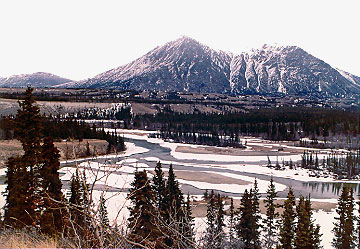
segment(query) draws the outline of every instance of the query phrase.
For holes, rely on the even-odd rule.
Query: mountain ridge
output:
[[[79,81],[63,82],[54,87],[73,88],[95,88],[129,90],[141,90],[221,93],[230,94],[251,94],[270,95],[274,94],[311,95],[325,97],[345,97],[360,96],[360,77],[332,67],[321,59],[315,57],[299,47],[295,46],[268,45],[266,44],[259,48],[237,54],[220,50],[215,50],[187,36],[180,38],[155,48],[139,58],[126,64],[99,74],[94,77]]]
[[[360,93],[360,78],[349,73],[333,68],[325,62],[313,56],[297,46],[264,45],[260,48],[236,55],[232,53],[212,49],[189,37],[185,36],[157,47],[147,53],[143,56],[125,65],[107,71],[85,80],[67,83],[59,86],[78,88],[104,88],[128,90],[160,90],[194,92],[208,92],[242,94],[246,93],[259,94],[275,94],[279,93],[286,94],[304,95],[313,94],[326,97],[331,96],[347,96]]]
[[[43,72],[38,72],[30,74],[25,74],[13,75],[9,77],[5,78],[6,77],[0,77],[0,87],[24,87],[29,86],[42,88],[40,87],[53,87],[57,85],[62,84],[67,82],[71,82],[71,80],[49,73]]]

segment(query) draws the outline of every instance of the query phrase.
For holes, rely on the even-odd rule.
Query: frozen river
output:
[[[191,172],[196,171],[222,174],[227,173],[254,178],[255,177],[260,180],[269,181],[271,176],[267,174],[263,174],[251,172],[232,170],[246,163],[246,167],[258,166],[260,162],[253,162],[253,163],[238,161],[224,162],[194,159],[197,157],[190,154],[188,159],[179,159],[171,155],[171,149],[155,143],[148,142],[147,140],[141,139],[126,138],[127,142],[133,143],[138,147],[146,148],[149,151],[138,154],[134,154],[128,157],[134,160],[135,158],[138,164],[147,164],[150,168],[154,168],[156,163],[157,159],[161,161],[164,169],[169,168],[169,161],[173,164],[174,170],[190,171]],[[332,182],[316,181],[316,179],[309,181],[304,181],[286,178],[277,176],[275,170],[272,176],[275,182],[284,185],[288,187],[291,186],[298,197],[301,194],[305,196],[309,195],[313,198],[318,199],[337,199],[339,191],[344,183],[340,182]],[[193,195],[199,195],[204,193],[204,189],[201,189],[188,184],[182,184],[183,193],[189,193]],[[99,163],[112,164],[124,160],[124,157],[109,158],[102,158],[96,159]],[[353,187],[356,194],[360,194],[360,188],[358,183],[346,183]],[[279,198],[285,198],[289,189],[287,188],[278,193]],[[225,195],[236,196],[240,196],[242,194],[222,191],[217,191]],[[149,161],[149,158],[154,158],[153,160]],[[217,167],[220,165],[225,167]]]

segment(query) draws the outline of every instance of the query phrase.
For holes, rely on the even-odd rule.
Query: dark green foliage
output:
[[[253,189],[250,190],[250,192],[252,199],[252,203],[253,219],[252,223],[254,236],[253,234],[255,248],[256,247],[259,248],[260,248],[261,243],[260,240],[260,232],[261,224],[260,205],[260,196],[259,192],[257,179],[255,177],[254,185]]]
[[[279,247],[283,249],[291,249],[293,248],[293,244],[295,233],[295,220],[296,214],[294,208],[296,203],[295,202],[295,197],[292,189],[290,186],[288,194],[283,206],[284,210],[281,216],[280,230],[279,235],[280,236],[279,240],[280,244]]]
[[[17,139],[19,139],[22,145],[25,152],[24,156],[29,164],[30,168],[34,166],[38,161],[40,152],[40,145],[42,137],[42,118],[40,114],[40,106],[36,105],[35,100],[32,94],[34,88],[28,88],[25,92],[25,97],[23,101],[18,101],[20,108],[17,113],[15,120],[15,135]]]
[[[26,225],[23,221],[26,216],[26,221],[28,216],[26,212],[27,205],[26,201],[28,188],[27,181],[27,168],[24,162],[22,157],[12,157],[8,159],[6,164],[7,170],[7,177],[6,184],[7,182],[6,195],[6,200],[4,220],[5,225],[10,226],[14,228],[22,228]]]
[[[254,221],[255,221],[253,209],[253,198],[251,193],[249,193],[247,189],[246,189],[242,197],[239,209],[238,210],[239,216],[238,221],[236,225],[236,230],[238,238],[244,243],[244,248],[258,248],[257,246],[259,238],[258,236],[257,238],[257,231],[255,230]]]
[[[225,134],[230,135],[229,144],[233,143],[237,144],[237,138],[241,135],[246,135],[261,136],[267,139],[278,140],[299,140],[300,130],[305,137],[307,137],[315,135],[325,137],[338,134],[347,135],[351,129],[354,135],[358,135],[360,130],[358,120],[359,112],[318,108],[303,108],[299,107],[289,108],[262,108],[245,112],[240,112],[236,113],[225,111],[220,115],[216,113],[178,113],[173,111],[169,108],[165,108],[160,112],[155,115],[149,114],[134,116],[135,124],[140,128],[146,124],[149,129],[158,130],[159,125],[161,125],[164,137],[173,138],[187,141],[187,143],[201,143],[200,139],[193,133],[201,134],[205,142],[216,143],[216,140]],[[304,143],[305,146],[318,147],[323,146],[315,140],[311,143]],[[215,136],[213,140],[211,139],[216,133],[219,137]]]
[[[184,216],[183,209],[182,211],[183,199],[183,195],[179,187],[179,184],[174,173],[173,167],[170,163],[169,169],[167,182],[166,183],[167,201],[169,209],[169,216],[174,219],[178,221]]]
[[[82,201],[82,196],[80,179],[78,173],[78,171],[76,171],[75,175],[72,176],[71,181],[70,189],[71,193],[69,201],[72,204],[76,205],[80,205]]]
[[[236,239],[235,220],[236,217],[234,216],[236,215],[234,207],[233,199],[232,197],[230,201],[229,216],[229,220],[228,224],[229,232],[229,245],[231,248],[235,247]]]
[[[109,226],[109,222],[107,209],[105,204],[106,202],[104,197],[102,196],[100,197],[99,206],[99,217],[100,223],[103,228],[108,228]]]
[[[99,205],[99,210],[98,212],[99,218],[100,236],[104,244],[104,246],[108,246],[111,240],[111,228],[109,223],[108,214],[106,206],[106,201],[103,195],[100,196]]]
[[[355,221],[356,219],[354,215],[354,200],[352,188],[349,189],[346,185],[344,185],[340,196],[338,200],[338,205],[336,211],[339,217],[335,217],[336,221],[335,221],[333,230],[334,236],[332,244],[336,248],[343,249],[347,248],[352,249],[350,248],[355,248],[355,242],[356,238],[355,233]]]
[[[216,212],[215,229],[215,233],[216,235],[214,243],[216,249],[217,248],[223,248],[225,244],[225,236],[224,229],[225,225],[224,218],[225,213],[224,211],[223,198],[222,198],[219,193],[216,198]]]
[[[5,221],[7,225],[12,225],[17,228],[21,228],[30,225],[35,226],[40,218],[39,214],[41,201],[39,186],[39,167],[41,160],[41,148],[40,144],[41,140],[42,120],[40,113],[40,109],[35,103],[34,97],[32,96],[33,88],[28,88],[25,92],[25,97],[23,101],[19,101],[20,108],[17,113],[14,124],[16,138],[20,140],[25,154],[21,158],[11,159],[7,165],[11,169],[8,171],[7,180],[8,185],[7,190],[7,204],[5,207]],[[17,195],[12,194],[17,192]],[[20,188],[22,192],[20,193]]]
[[[166,183],[163,171],[162,172],[162,167],[161,162],[158,162],[155,167],[155,174],[152,179],[154,192],[155,194],[156,206],[162,214],[163,216],[166,211],[168,207],[168,201],[166,187]]]
[[[192,215],[191,205],[190,202],[190,197],[188,193],[184,209],[184,214],[185,214],[183,222],[184,223],[183,228],[184,229],[183,232],[184,237],[183,242],[186,248],[190,248],[194,247],[195,243],[194,224],[194,218]]]
[[[308,198],[305,200],[303,196],[300,196],[298,204],[296,208],[297,217],[298,219],[296,228],[296,232],[294,242],[294,249],[313,249],[320,248],[320,239],[319,228],[318,226],[314,226],[312,218],[312,212],[310,198]]]
[[[159,228],[156,216],[157,215],[155,205],[155,195],[151,186],[145,170],[144,171],[136,172],[134,181],[132,183],[132,188],[130,189],[129,198],[132,202],[132,206],[130,209],[130,215],[128,219],[129,223],[128,227],[129,231],[129,235],[128,236],[130,241],[149,247],[154,247],[158,248],[163,246],[163,239],[162,234]]]
[[[168,178],[166,182],[166,197],[164,203],[167,203],[168,206],[165,215],[167,224],[170,229],[168,233],[168,236],[166,240],[166,245],[173,247],[179,247],[183,236],[182,232],[178,232],[184,230],[184,223],[183,223],[185,216],[183,205],[184,204],[183,195],[180,189],[179,184],[174,173],[173,166],[174,165],[170,164],[168,174]]]
[[[82,205],[83,201],[82,196],[81,185],[81,181],[78,174],[78,170],[77,169],[75,175],[72,176],[70,184],[70,189],[71,193],[70,197],[69,202],[71,205],[70,214],[70,218],[73,228],[74,232],[81,233],[82,228],[84,225],[84,209]]]
[[[121,109],[117,112],[115,114],[115,118],[118,120],[126,120],[131,119],[132,115],[131,114],[131,107],[127,106],[123,107],[121,107]]]
[[[42,162],[39,170],[41,181],[41,185],[43,200],[43,213],[40,220],[41,224],[42,231],[49,234],[53,234],[60,233],[64,232],[66,216],[67,216],[65,205],[63,203],[64,199],[62,192],[61,193],[62,185],[58,171],[60,167],[60,154],[53,142],[51,138],[46,137],[42,146],[41,154]]]
[[[266,217],[264,221],[265,241],[265,248],[273,248],[276,244],[278,240],[277,239],[277,233],[278,227],[276,221],[279,216],[279,212],[276,212],[276,208],[278,208],[278,206],[275,202],[277,195],[277,194],[273,180],[271,176],[269,187],[268,187],[266,199],[264,201],[266,209]]]
[[[207,248],[215,248],[215,239],[217,235],[216,232],[216,219],[217,215],[215,195],[213,190],[212,190],[209,196],[209,200],[207,205],[207,209],[206,220],[207,227],[204,240],[204,247]]]

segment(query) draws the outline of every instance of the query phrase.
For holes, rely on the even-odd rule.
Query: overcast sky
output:
[[[193,38],[213,48],[238,53],[267,44],[296,45],[333,66],[360,76],[360,1],[303,0],[299,1],[292,0],[276,1],[269,0],[221,1],[184,0],[178,1],[166,0],[162,1],[144,0],[121,1],[101,0],[97,1],[85,0],[0,0],[0,76],[5,77],[15,74],[39,72],[47,72],[75,80],[84,79],[127,63],[141,56],[155,47],[185,35]]]

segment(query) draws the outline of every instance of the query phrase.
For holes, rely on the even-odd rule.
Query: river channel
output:
[[[219,165],[240,165],[245,163],[243,162],[218,162],[201,160],[197,160],[192,158],[186,159],[178,159],[172,156],[170,148],[163,147],[158,144],[149,142],[141,139],[134,139],[126,138],[126,141],[133,143],[137,146],[145,148],[149,150],[148,152],[133,155],[127,158],[137,159],[138,163],[145,163],[152,168],[155,167],[156,162],[150,162],[144,159],[150,157],[157,158],[161,161],[171,161],[175,170],[183,170],[219,173],[230,173],[252,177],[256,177],[258,179],[269,181],[271,176],[261,174],[235,171],[230,169],[215,167],[204,167],[204,165],[209,165],[214,164]],[[273,176],[274,181],[283,185],[292,187],[296,195],[311,196],[311,198],[320,199],[337,199],[343,184],[347,184],[353,188],[355,195],[360,195],[360,187],[359,183],[327,182],[318,182],[315,177],[313,181],[302,181],[280,177],[276,177],[276,173]],[[189,185],[183,184],[182,189],[184,193],[189,193],[195,195],[203,194],[205,189],[199,189]],[[106,159],[102,158],[94,159],[101,163],[114,163],[125,158],[120,156],[121,157]],[[278,192],[278,197],[285,198],[289,189],[287,187],[285,190]],[[216,191],[225,195],[234,196],[242,196],[239,194]],[[169,164],[163,164],[163,168],[168,168]],[[188,166],[190,162],[192,166]]]

